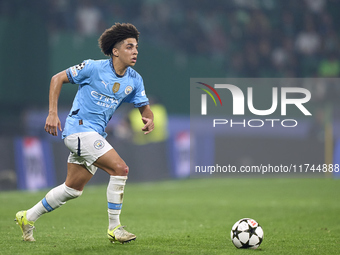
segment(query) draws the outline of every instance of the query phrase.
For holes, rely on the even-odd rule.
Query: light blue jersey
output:
[[[146,96],[142,77],[129,66],[123,76],[116,75],[111,58],[106,60],[87,60],[78,65],[68,68],[66,71],[69,81],[73,83],[79,84],[78,90],[74,100],[72,108],[66,120],[65,127],[62,136],[64,138],[69,135],[80,132],[96,131],[103,136],[106,137],[105,129],[115,110],[124,102],[133,103],[135,107],[141,107],[149,104],[149,100]]]

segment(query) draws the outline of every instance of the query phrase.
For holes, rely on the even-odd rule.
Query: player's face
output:
[[[138,44],[135,38],[129,38],[125,40],[124,40],[118,48],[115,54],[114,52],[114,55],[118,56],[118,58],[122,63],[123,65],[128,66],[134,66],[137,60],[138,50]]]

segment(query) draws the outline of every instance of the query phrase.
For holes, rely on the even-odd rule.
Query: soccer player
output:
[[[129,169],[124,161],[107,141],[105,129],[114,112],[123,102],[132,103],[140,110],[144,134],[148,134],[154,129],[153,114],[150,108],[148,99],[145,93],[142,77],[132,68],[137,61],[139,32],[133,24],[117,23],[102,34],[98,41],[102,52],[111,58],[104,60],[86,60],[80,64],[69,68],[53,76],[50,83],[49,104],[49,112],[45,125],[45,131],[54,136],[58,135],[58,129],[62,131],[58,113],[58,100],[63,83],[74,83],[79,84],[78,90],[73,102],[73,106],[67,118],[62,135],[66,147],[71,151],[68,158],[67,175],[65,182],[49,191],[44,198],[31,208],[26,211],[19,211],[16,215],[16,220],[22,231],[24,241],[35,241],[33,236],[34,222],[44,214],[50,212],[66,203],[66,201],[79,197],[82,193],[85,185],[95,173],[98,167],[107,172],[110,176],[107,192],[109,227],[107,233],[110,241],[117,241],[123,243],[136,239],[135,235],[126,231],[120,223],[120,215],[122,206],[124,189]]]

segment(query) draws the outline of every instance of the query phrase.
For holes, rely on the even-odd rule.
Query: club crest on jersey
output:
[[[115,82],[112,89],[113,93],[117,93],[120,87],[120,83]]]
[[[94,147],[99,150],[103,148],[105,145],[105,143],[101,140],[96,140],[94,143]]]
[[[128,95],[132,92],[132,86],[127,86],[125,89],[125,94]]]

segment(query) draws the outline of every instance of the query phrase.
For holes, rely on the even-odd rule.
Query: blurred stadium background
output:
[[[134,131],[140,127],[132,120],[135,113],[130,106],[120,107],[108,126],[109,140],[129,165],[131,181],[146,181],[187,177],[189,168],[190,123],[189,118],[190,78],[209,77],[294,78],[301,77],[338,78],[340,74],[339,47],[340,0],[215,0],[211,1],[199,0],[144,0],[140,1],[84,0],[0,0],[0,158],[0,190],[13,189],[41,189],[61,183],[66,175],[66,161],[68,152],[59,136],[55,138],[46,134],[43,127],[48,111],[48,93],[50,79],[52,75],[86,59],[100,59],[104,57],[97,45],[97,40],[101,33],[116,22],[129,22],[135,24],[141,33],[138,62],[135,68],[143,77],[147,93],[152,101],[159,129],[151,136],[141,137]],[[299,138],[276,135],[271,136],[248,134],[224,136],[216,143],[202,144],[202,146],[218,146],[229,142],[235,165],[241,162],[255,162],[268,155],[270,151],[261,152],[258,148],[277,149],[274,156],[278,158],[289,151],[293,155],[303,157],[305,161],[316,159],[317,162],[339,162],[337,154],[339,122],[339,110],[338,101],[340,86],[324,84],[310,88],[313,95],[313,119],[299,134]],[[70,84],[64,86],[59,101],[59,114],[63,125],[78,87]],[[98,173],[91,182],[96,183],[108,182],[105,173]],[[217,156],[223,158],[224,154]]]

